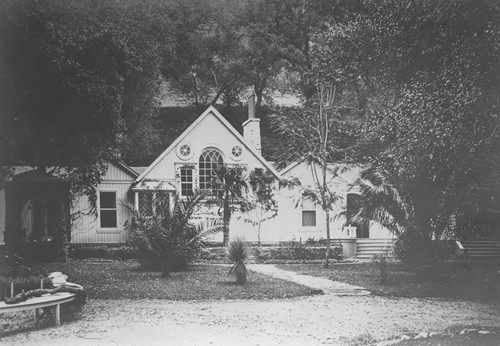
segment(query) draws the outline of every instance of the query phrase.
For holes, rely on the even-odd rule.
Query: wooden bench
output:
[[[39,314],[39,309],[49,307],[55,306],[55,319],[57,326],[60,326],[60,305],[75,300],[75,294],[66,292],[59,292],[52,295],[46,295],[44,296],[31,298],[23,302],[18,303],[14,304],[7,304],[4,302],[0,302],[0,313],[11,312],[34,309],[35,314],[34,315],[35,322],[39,321],[38,320]]]

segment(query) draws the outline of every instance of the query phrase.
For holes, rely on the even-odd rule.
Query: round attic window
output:
[[[177,153],[178,157],[184,160],[186,160],[192,157],[193,154],[191,146],[189,143],[183,143],[178,146],[177,147]]]
[[[234,146],[231,150],[231,155],[234,160],[240,160],[242,157],[243,150],[242,149],[240,146]]]

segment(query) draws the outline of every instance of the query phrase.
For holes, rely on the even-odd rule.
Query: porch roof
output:
[[[153,180],[150,179],[146,180],[142,180],[136,183],[134,187],[131,189],[134,191],[166,191],[172,191],[172,192],[177,190],[172,181],[157,179],[159,180]]]
[[[48,173],[42,172],[36,169],[32,169],[34,170],[27,171],[16,175],[12,178],[11,183],[34,183],[43,184],[52,183],[63,184],[67,184],[66,182],[59,178],[53,175]]]

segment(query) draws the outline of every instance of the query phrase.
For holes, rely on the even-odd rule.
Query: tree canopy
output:
[[[78,174],[86,186],[99,181],[105,162],[128,155],[133,158],[144,154],[154,142],[156,133],[151,121],[157,107],[156,97],[160,74],[159,67],[164,51],[168,50],[168,23],[161,18],[161,13],[156,12],[156,18],[148,9],[146,3],[139,5],[133,2],[60,1],[54,0],[44,2],[26,1],[5,1],[0,4],[0,67],[2,78],[0,89],[0,163],[5,164],[23,164],[41,167],[52,166],[72,167],[68,172]]]

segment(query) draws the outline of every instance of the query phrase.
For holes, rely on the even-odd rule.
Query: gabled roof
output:
[[[305,161],[304,157],[303,159],[300,160],[292,163],[290,164],[279,172],[281,173],[279,174],[283,175],[290,171],[292,169],[299,165],[301,163]]]
[[[242,135],[235,130],[232,126],[217,110],[214,106],[210,106],[171,144],[143,173],[135,180],[138,181],[142,179],[171,151],[175,150],[176,146],[194,129],[211,113],[241,142],[262,164],[274,174],[276,178],[280,179],[280,174],[273,168],[271,164],[266,161],[255,149],[246,142]]]
[[[132,169],[136,172],[137,172],[137,176],[141,175],[148,167],[149,166],[131,166]]]
[[[303,158],[299,160],[290,164],[279,172],[282,175],[284,175],[302,163],[307,163],[305,158]],[[345,182],[345,183],[349,183],[341,174],[337,174],[334,177],[335,179],[339,179]],[[331,173],[332,171],[332,167],[334,167],[338,164],[333,163],[329,163],[327,168]]]
[[[113,165],[114,164],[132,177],[136,179],[139,175],[134,169],[126,164],[122,161],[113,161]]]

